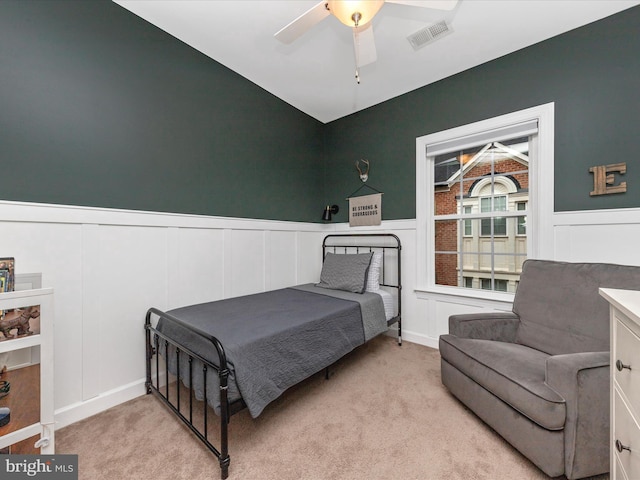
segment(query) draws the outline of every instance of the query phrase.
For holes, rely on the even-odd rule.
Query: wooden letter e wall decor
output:
[[[626,174],[626,163],[619,163],[615,164],[605,165],[591,167],[589,171],[594,174],[594,189],[590,193],[591,196],[602,195],[607,194],[622,193],[626,192],[626,182],[624,181],[614,185],[615,177],[614,173],[622,174]]]

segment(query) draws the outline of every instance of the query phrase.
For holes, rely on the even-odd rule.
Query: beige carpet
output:
[[[437,350],[405,342],[400,348],[391,337],[381,336],[346,357],[333,368],[330,380],[319,374],[296,386],[267,408],[259,418],[252,419],[246,410],[232,417],[230,428],[230,480],[312,480],[401,479],[520,480],[548,478],[451,396],[440,382],[439,355]],[[134,480],[219,479],[218,461],[172,413],[154,396],[146,395],[57,431],[56,448],[58,453],[79,454],[79,478],[87,480]]]

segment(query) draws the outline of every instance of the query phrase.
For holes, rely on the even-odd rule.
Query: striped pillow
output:
[[[366,288],[365,290],[368,292],[375,292],[380,290],[380,271],[382,260],[382,252],[377,251],[373,253],[370,265],[367,279]]]

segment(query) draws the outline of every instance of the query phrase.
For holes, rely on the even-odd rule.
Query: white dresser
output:
[[[599,293],[611,304],[611,458],[611,479],[624,480],[640,480],[640,291],[610,289],[602,288]]]

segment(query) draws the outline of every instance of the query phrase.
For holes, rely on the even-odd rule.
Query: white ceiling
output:
[[[113,0],[120,5],[212,58],[307,114],[323,122],[329,122],[543,40],[640,4],[640,0],[461,0],[452,12],[386,3],[373,21],[378,62],[360,68],[361,84],[356,84],[352,31],[330,15],[289,46],[273,38],[274,33],[316,4],[314,0]],[[440,20],[447,20],[454,31],[415,52],[405,37]]]

